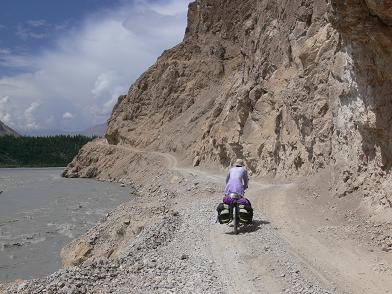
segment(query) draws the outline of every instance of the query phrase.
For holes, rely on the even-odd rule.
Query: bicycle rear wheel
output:
[[[239,218],[238,209],[238,205],[237,203],[234,207],[233,212],[233,218],[234,234],[238,235]]]

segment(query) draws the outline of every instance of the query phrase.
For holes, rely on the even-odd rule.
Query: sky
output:
[[[186,25],[186,16],[189,0],[8,0],[0,0],[0,120],[22,133],[29,133],[44,129],[71,131],[82,130],[106,121],[119,95],[126,94],[130,85],[159,57],[163,50],[173,47],[183,39]]]

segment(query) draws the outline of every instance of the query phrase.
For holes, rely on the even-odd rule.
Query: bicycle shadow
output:
[[[253,220],[252,224],[244,225],[242,225],[239,227],[238,234],[244,234],[251,233],[257,231],[261,229],[262,225],[269,224],[270,224],[270,222],[266,220]],[[235,233],[232,231],[230,232],[226,232],[226,234],[228,234],[232,235]]]

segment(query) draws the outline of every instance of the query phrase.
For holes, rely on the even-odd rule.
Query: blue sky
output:
[[[70,0],[66,1],[54,0],[1,0],[0,5],[0,120],[23,133],[41,129],[79,130],[103,122],[107,119],[118,96],[126,92],[133,81],[156,60],[163,50],[172,47],[182,40],[186,25],[186,14],[189,0],[110,0]]]

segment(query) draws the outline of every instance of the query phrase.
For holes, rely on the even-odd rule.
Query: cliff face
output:
[[[0,136],[9,135],[19,136],[19,134],[15,131],[6,125],[4,123],[0,121]]]
[[[392,165],[392,83],[392,5],[390,1],[360,0],[247,1],[199,0],[189,5],[188,24],[183,42],[163,54],[131,87],[128,94],[120,97],[109,121],[106,137],[111,144],[125,143],[136,147],[176,152],[203,165],[228,165],[236,157],[243,157],[252,173],[264,175],[288,176],[307,175],[327,167],[331,167],[334,191],[339,195],[361,190],[366,196],[372,189],[372,202],[390,207],[392,199],[386,194],[392,182],[390,172]]]
[[[392,128],[391,124],[392,116],[392,87],[391,83],[392,73],[392,25],[390,21],[392,16],[392,4],[388,1],[375,1],[371,0],[361,1],[350,0],[342,3],[338,1],[334,4],[336,21],[335,25],[340,35],[341,43],[339,50],[335,55],[335,61],[339,74],[336,75],[329,93],[334,118],[333,122],[334,130],[332,138],[332,161],[334,174],[339,194],[343,194],[356,190],[361,190],[371,201],[388,207],[392,207],[390,191],[392,181],[391,177],[392,157]]]
[[[338,36],[327,20],[328,7],[324,1],[222,1],[196,1],[189,6],[188,25],[184,41],[175,48],[164,53],[153,67],[148,70],[131,88],[127,96],[120,97],[111,117],[107,134],[110,144],[123,141],[136,146],[180,151],[190,157],[198,157],[202,163],[213,162],[227,166],[234,157],[245,157],[249,167],[253,172],[264,174],[271,173],[278,174],[307,173],[318,167],[323,167],[329,159],[331,145],[332,119],[328,104],[327,90],[328,70],[338,43]]]

